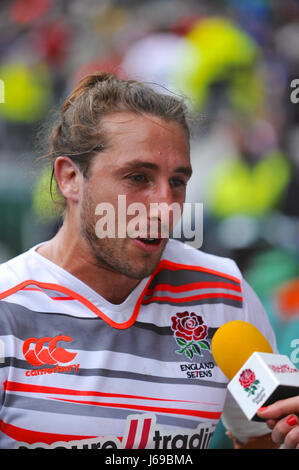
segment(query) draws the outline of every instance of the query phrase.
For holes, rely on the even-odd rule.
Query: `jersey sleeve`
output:
[[[9,359],[11,356],[12,337],[13,333],[13,328],[9,320],[11,316],[8,308],[4,302],[0,300],[0,410],[3,404],[4,388],[5,383],[7,379],[7,374]]]
[[[260,300],[254,291],[244,278],[242,282],[243,302],[244,320],[247,321],[257,327],[257,328],[265,337],[269,342],[272,347],[274,353],[278,353],[275,335],[267,314]]]
[[[249,438],[261,436],[270,433],[271,431],[265,423],[249,421],[238,405],[229,391],[228,390],[222,417],[223,424],[227,431],[231,433],[239,442],[243,444],[247,442]],[[244,320],[253,324],[266,338],[269,342],[272,348],[274,353],[278,353],[277,348],[275,335],[266,312],[261,302],[253,290],[243,278],[242,283]]]

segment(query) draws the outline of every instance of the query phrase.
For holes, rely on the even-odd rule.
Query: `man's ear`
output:
[[[62,194],[65,198],[68,201],[76,203],[80,200],[80,192],[82,184],[83,176],[76,165],[69,157],[65,156],[59,156],[55,161],[54,166],[54,170],[58,186]]]

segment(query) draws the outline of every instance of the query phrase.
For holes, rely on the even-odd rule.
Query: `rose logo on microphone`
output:
[[[208,331],[207,326],[203,321],[202,317],[192,312],[185,311],[183,312],[179,312],[171,317],[172,323],[171,327],[174,332],[175,339],[180,349],[176,351],[179,354],[185,354],[187,358],[191,360],[194,355],[203,356],[202,350],[210,350],[210,344],[206,339]]]
[[[58,342],[68,342],[73,341],[71,337],[64,335],[58,335],[54,337],[43,337],[39,339],[35,337],[29,338],[24,342],[23,347],[23,354],[25,358],[30,364],[34,366],[47,365],[56,365],[59,363],[65,364],[70,362],[76,357],[77,353],[73,353],[66,350],[64,347],[57,345]]]
[[[239,380],[239,381],[241,385],[248,394],[249,395],[247,396],[254,395],[257,389],[260,382],[260,381],[256,379],[255,373],[250,369],[244,369],[240,375]]]

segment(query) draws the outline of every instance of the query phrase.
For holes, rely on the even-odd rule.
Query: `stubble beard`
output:
[[[98,238],[95,231],[96,220],[95,215],[95,205],[87,187],[83,195],[82,208],[80,216],[80,231],[89,248],[91,254],[94,261],[97,266],[127,276],[128,278],[141,280],[151,275],[157,267],[165,247],[165,245],[160,253],[154,255],[146,253],[141,255],[138,261],[133,259],[130,255],[126,253],[126,246],[130,240],[123,238]]]

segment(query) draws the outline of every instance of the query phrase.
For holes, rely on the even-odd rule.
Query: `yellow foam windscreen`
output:
[[[260,352],[273,353],[272,347],[260,331],[253,325],[244,321],[235,320],[226,323],[217,330],[212,339],[211,346],[212,353],[217,364],[226,377],[231,380],[251,355],[255,352]]]

